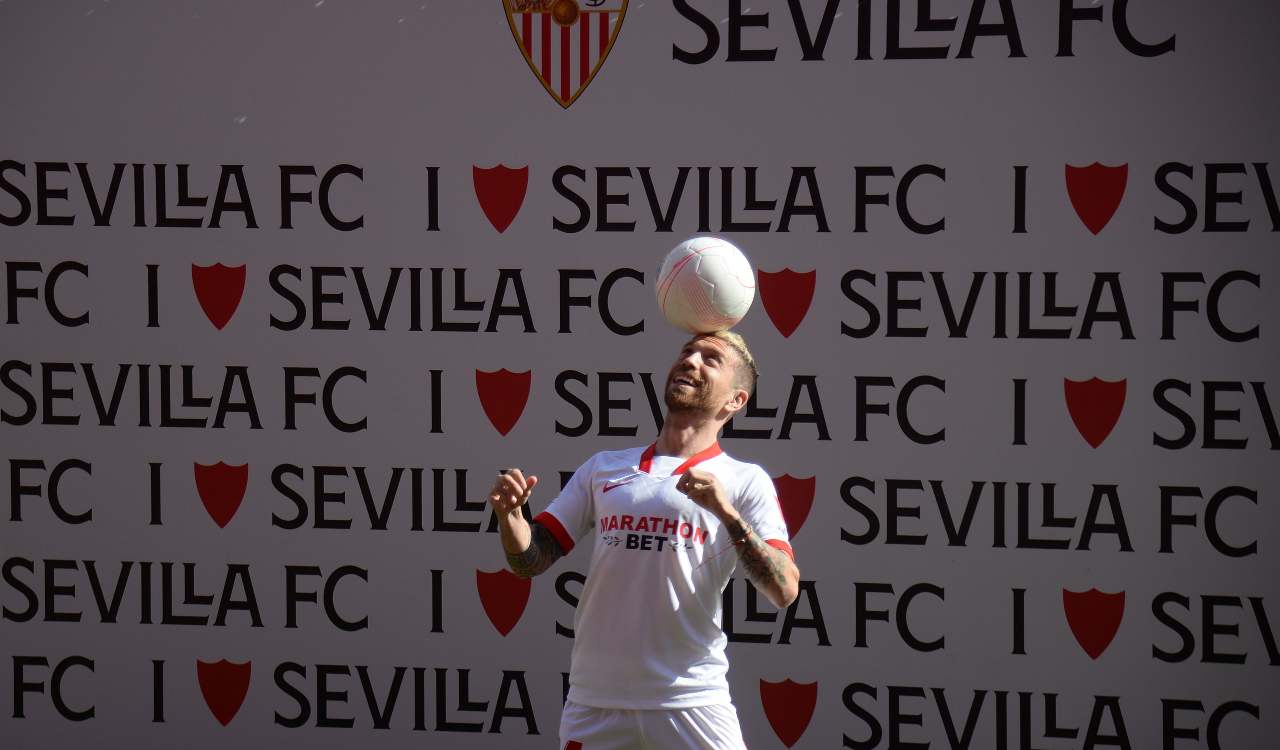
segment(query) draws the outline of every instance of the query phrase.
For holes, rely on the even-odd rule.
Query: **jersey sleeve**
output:
[[[772,480],[764,470],[758,466],[754,466],[740,489],[737,505],[738,511],[747,522],[766,543],[784,552],[794,561],[795,555],[790,543],[789,535],[775,487]]]
[[[576,470],[569,481],[543,512],[532,519],[544,526],[556,540],[565,554],[569,553],[579,539],[591,529],[594,523],[594,509],[592,499],[591,481],[595,460],[594,456]]]

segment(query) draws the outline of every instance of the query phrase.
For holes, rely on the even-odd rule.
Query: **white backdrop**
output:
[[[777,476],[805,584],[792,610],[778,614],[738,576],[727,591],[732,689],[751,747],[1258,748],[1277,731],[1276,449],[1277,199],[1276,10],[1268,3],[975,1],[867,2],[608,1],[569,7],[487,0],[365,3],[25,2],[0,1],[5,115],[0,121],[0,241],[4,264],[0,433],[7,473],[0,527],[0,732],[9,747],[123,746],[530,747],[554,747],[574,604],[589,553],[576,551],[526,590],[509,578],[482,499],[495,468],[519,465],[545,478],[533,510],[548,504],[559,479],[595,451],[650,442],[658,429],[645,384],[659,384],[682,340],[652,303],[653,272],[666,250],[693,233],[722,233],[745,250],[760,274],[761,298],[740,327],[763,366],[757,401],[722,445]],[[581,92],[583,42],[589,68],[610,52]],[[532,63],[520,52],[528,11]]]

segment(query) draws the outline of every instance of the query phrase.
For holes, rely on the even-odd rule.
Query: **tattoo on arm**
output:
[[[757,533],[741,518],[726,527],[731,539],[735,540],[735,546],[748,578],[760,589],[774,589],[784,587],[787,581],[785,570],[785,554],[765,543]],[[737,543],[741,539],[745,541]]]
[[[548,529],[536,522],[530,524],[531,532],[531,543],[525,551],[520,553],[507,553],[507,562],[512,571],[519,577],[528,578],[538,575],[545,571],[558,559],[563,556],[563,550]]]

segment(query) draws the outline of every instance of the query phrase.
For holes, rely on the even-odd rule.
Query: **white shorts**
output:
[[[654,710],[609,709],[586,706],[569,701],[564,705],[560,726],[560,744],[566,750],[745,750],[737,713],[732,704],[718,704],[682,709]]]

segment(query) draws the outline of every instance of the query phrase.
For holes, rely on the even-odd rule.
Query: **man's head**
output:
[[[669,373],[664,394],[666,403],[671,412],[703,412],[713,417],[727,419],[744,406],[754,389],[758,374],[754,359],[742,336],[728,331],[697,335],[686,342]]]
[[[742,335],[727,330],[706,334],[728,345],[737,354],[735,381],[736,386],[746,391],[749,397],[754,391],[758,377],[758,367]]]

